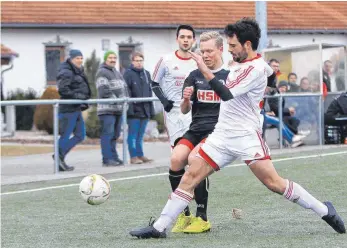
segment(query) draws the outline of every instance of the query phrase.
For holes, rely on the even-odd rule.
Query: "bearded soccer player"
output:
[[[146,227],[129,232],[131,235],[140,238],[166,238],[166,230],[193,198],[193,193],[196,186],[209,175],[217,171],[239,158],[245,162],[256,177],[270,190],[281,195],[286,199],[297,204],[306,209],[310,209],[331,226],[337,233],[345,233],[346,231],[343,221],[337,213],[331,202],[321,202],[314,197],[301,186],[293,181],[280,177],[274,167],[270,157],[269,149],[261,135],[263,121],[259,104],[263,97],[269,74],[266,68],[266,63],[256,51],[261,33],[257,22],[253,19],[245,18],[233,24],[226,25],[225,31],[229,47],[235,61],[239,63],[237,67],[233,67],[228,76],[226,85],[222,84],[208,68],[200,56],[192,54],[193,58],[196,62],[199,69],[211,87],[222,99],[218,121],[213,132],[200,147],[197,155],[188,161],[190,166],[185,173],[178,187],[171,195],[158,220]]]
[[[191,58],[190,51],[195,41],[195,30],[189,25],[181,25],[177,28],[176,35],[176,39],[179,49],[161,58],[157,64],[153,74],[152,87],[153,91],[160,100],[163,105],[164,111],[164,119],[170,142],[172,149],[176,145],[178,141],[189,128],[192,118],[190,110],[184,114],[181,111],[180,105],[182,97],[182,91],[184,82],[189,73],[197,68],[195,61]],[[194,221],[194,233],[204,232],[209,223],[204,221],[205,217],[201,218],[194,218],[187,206],[180,216],[179,216],[175,225],[171,231],[177,233],[182,232]],[[197,206],[197,214],[206,216],[208,192],[208,179],[201,182],[195,191],[195,199]],[[184,173],[184,168],[175,171],[175,165],[170,165],[169,178],[172,190],[173,191],[177,188]],[[174,157],[170,161],[175,164]]]

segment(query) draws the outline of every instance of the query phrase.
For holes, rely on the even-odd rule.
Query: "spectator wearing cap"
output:
[[[123,161],[120,159],[116,149],[116,142],[120,135],[123,107],[123,103],[99,103],[97,106],[97,112],[101,126],[101,133],[100,137],[101,141],[101,149],[103,166],[116,166],[123,165]],[[98,98],[109,99],[116,99],[128,97],[128,93],[127,86],[123,77],[119,71],[115,69],[117,58],[116,52],[110,50],[104,53],[104,60],[96,74],[96,83]]]
[[[72,166],[68,166],[65,161],[65,157],[70,150],[85,139],[86,134],[84,121],[81,112],[89,107],[85,104],[61,104],[59,107],[59,125],[60,129],[59,150],[59,171],[70,171],[75,168]],[[83,56],[80,50],[72,49],[69,54],[69,58],[61,64],[58,71],[57,80],[58,91],[61,99],[71,99],[86,100],[91,97],[91,93],[88,82],[83,69]],[[70,137],[72,133],[74,137]]]

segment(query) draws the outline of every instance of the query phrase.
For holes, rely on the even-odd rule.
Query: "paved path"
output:
[[[101,156],[100,149],[80,150],[72,151],[68,156],[66,160],[68,164],[75,166],[75,170],[71,172],[61,172],[54,175],[52,153],[46,154],[30,155],[14,157],[1,157],[1,185],[15,184],[22,183],[66,178],[79,177],[94,173],[100,174],[104,174],[152,168],[158,167],[169,166],[170,149],[168,143],[164,142],[156,142],[154,143],[145,143],[144,148],[146,156],[154,159],[154,162],[150,164],[132,165],[127,165],[119,167],[101,167]],[[290,153],[317,150],[321,149],[326,150],[332,147],[339,147],[337,146],[324,146],[321,148],[318,146],[303,146],[298,148],[292,149],[288,148],[283,150],[276,149],[272,149],[272,154]],[[122,155],[122,145],[119,143],[118,153]],[[347,146],[343,146],[347,149]]]

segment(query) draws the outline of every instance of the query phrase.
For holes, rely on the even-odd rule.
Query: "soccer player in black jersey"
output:
[[[183,98],[181,104],[181,110],[183,114],[187,114],[192,109],[192,121],[189,130],[179,139],[171,154],[170,180],[175,180],[178,185],[185,171],[184,168],[188,163],[189,156],[194,156],[197,150],[196,146],[213,131],[214,127],[218,120],[220,101],[219,96],[215,93],[199,70],[194,70],[189,75],[184,82],[183,91]],[[222,58],[223,48],[223,37],[217,32],[206,32],[200,35],[200,51],[208,68],[213,72],[218,79],[224,83],[228,75],[229,71],[223,69],[223,62]],[[175,227],[179,226],[186,233],[201,233],[211,230],[211,224],[207,219],[208,185],[208,180],[201,182],[206,185],[202,187],[198,187],[195,193],[196,198],[199,198],[201,202],[197,202],[197,211],[195,217],[182,213],[179,217]]]

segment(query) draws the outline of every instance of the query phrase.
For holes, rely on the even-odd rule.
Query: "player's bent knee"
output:
[[[170,166],[171,170],[177,171],[183,169],[187,163],[188,162],[186,158],[183,158],[177,154],[172,154],[170,161]]]

